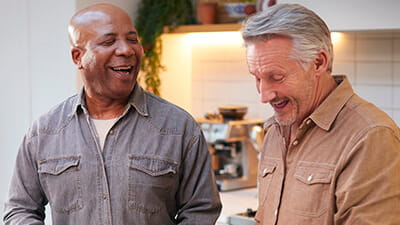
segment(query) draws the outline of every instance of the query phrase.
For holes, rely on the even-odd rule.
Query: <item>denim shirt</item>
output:
[[[103,151],[100,149],[95,130],[84,102],[84,91],[77,95],[71,97],[35,121],[23,140],[17,158],[8,199],[5,205],[4,224],[44,224],[44,206],[50,204],[53,225],[76,225],[80,224],[109,225],[164,225],[181,224],[200,225],[215,224],[221,209],[221,205],[210,163],[208,148],[200,128],[191,116],[183,110],[162,99],[144,91],[140,86],[136,85],[129,101],[130,107],[117,121],[107,135]]]

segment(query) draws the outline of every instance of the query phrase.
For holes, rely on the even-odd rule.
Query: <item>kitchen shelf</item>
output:
[[[182,25],[175,28],[171,30],[171,28],[169,27],[164,27],[164,33],[181,33],[202,32],[233,32],[240,31],[242,24],[236,23],[229,23],[225,24],[217,24],[197,25]]]

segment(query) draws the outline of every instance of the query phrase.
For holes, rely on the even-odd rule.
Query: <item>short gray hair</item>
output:
[[[306,68],[316,55],[321,48],[327,52],[328,62],[328,71],[332,72],[333,52],[333,48],[329,29],[323,20],[314,12],[298,4],[277,4],[253,15],[247,19],[242,30],[242,35],[246,45],[249,43],[269,39],[277,35],[282,35],[292,39],[294,44],[292,57],[297,60]]]

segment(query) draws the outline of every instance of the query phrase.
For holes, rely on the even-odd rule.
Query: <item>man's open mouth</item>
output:
[[[116,67],[111,67],[112,70],[118,72],[131,73],[133,71],[134,67],[132,66],[114,66]]]
[[[271,106],[275,109],[282,109],[289,103],[289,99],[282,99],[277,101],[271,102]]]

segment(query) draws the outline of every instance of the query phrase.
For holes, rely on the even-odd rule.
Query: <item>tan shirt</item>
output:
[[[362,99],[354,93],[350,84],[345,76],[334,76],[339,85],[315,111],[300,125],[295,141],[287,148],[279,126],[272,117],[265,125],[268,129],[259,167],[259,207],[256,216],[258,224],[269,225],[400,225],[400,131],[398,126],[382,111],[372,104]]]

